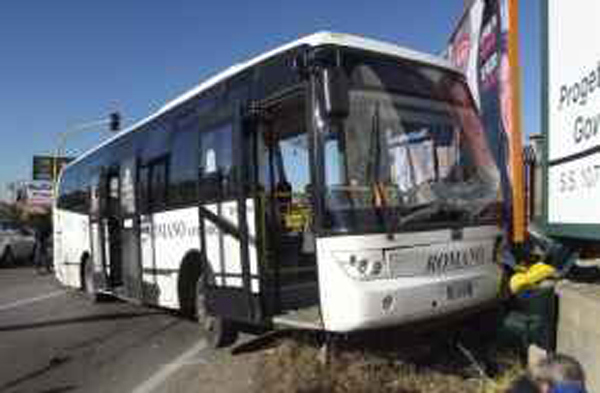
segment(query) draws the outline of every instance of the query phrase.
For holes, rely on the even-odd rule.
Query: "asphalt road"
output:
[[[0,269],[0,393],[122,392],[144,393],[159,392],[247,392],[252,384],[253,365],[251,359],[240,357],[233,358],[226,350],[214,351],[207,349],[195,323],[164,311],[115,301],[94,304],[79,292],[62,288],[51,275],[40,275],[28,268]]]

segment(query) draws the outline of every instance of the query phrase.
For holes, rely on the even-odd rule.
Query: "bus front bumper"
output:
[[[497,266],[489,265],[448,277],[419,277],[361,282],[356,282],[345,276],[346,285],[336,285],[334,290],[321,290],[321,305],[325,330],[335,332],[344,332],[404,325],[409,323],[438,318],[445,315],[460,313],[497,300],[499,296],[500,272]]]

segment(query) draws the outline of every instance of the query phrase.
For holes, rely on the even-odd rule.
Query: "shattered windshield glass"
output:
[[[475,219],[497,209],[500,196],[499,174],[491,155],[480,121],[469,97],[464,82],[452,73],[438,69],[414,64],[359,63],[352,66],[348,73],[353,86],[350,92],[350,114],[344,121],[330,128],[325,139],[324,153],[326,192],[326,206],[332,226],[353,227],[353,222],[368,223],[380,229],[388,223],[398,227],[411,223]]]

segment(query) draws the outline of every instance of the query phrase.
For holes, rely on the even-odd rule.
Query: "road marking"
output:
[[[152,376],[134,389],[131,393],[150,393],[157,388],[173,374],[180,369],[193,362],[197,363],[200,359],[193,359],[202,350],[208,347],[204,340],[202,340],[191,348],[183,353],[170,363],[166,364]]]
[[[21,300],[3,305],[0,305],[0,311],[4,311],[10,309],[16,308],[33,303],[41,301],[55,297],[63,294],[67,292],[66,290],[60,290],[52,292],[46,294],[31,298]]]

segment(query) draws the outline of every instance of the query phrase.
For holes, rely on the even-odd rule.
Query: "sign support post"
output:
[[[509,135],[509,159],[512,182],[512,207],[513,205],[512,224],[512,238],[514,245],[520,245],[524,243],[526,234],[525,204],[524,193],[524,183],[523,170],[524,166],[522,153],[523,149],[522,142],[522,131],[521,126],[522,122],[521,113],[520,69],[519,52],[519,35],[518,0],[508,0],[509,25],[508,46],[508,57],[510,73],[510,80],[509,87],[512,98],[511,102],[510,115],[512,119],[512,129]]]
[[[59,160],[62,155],[63,157],[64,149],[65,151],[66,140],[69,136],[100,126],[107,125],[111,125],[111,129],[115,121],[113,118],[116,112],[112,114],[110,119],[99,120],[81,124],[77,126],[70,130],[65,131],[58,134],[58,140],[53,162],[53,173],[54,193],[57,198],[57,184],[59,172]],[[117,132],[118,130],[112,130]],[[118,120],[117,125],[118,127]]]

